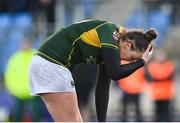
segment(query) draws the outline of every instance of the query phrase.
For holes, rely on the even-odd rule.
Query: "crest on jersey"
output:
[[[119,41],[120,36],[118,32],[116,31],[114,31],[113,34],[113,39],[117,41]]]
[[[97,58],[93,56],[88,57],[90,58],[86,58],[86,63],[89,64],[96,64],[97,62]]]

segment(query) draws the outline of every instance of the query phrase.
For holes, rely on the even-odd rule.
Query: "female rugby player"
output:
[[[101,76],[99,81],[103,82],[103,79],[109,78],[114,80],[118,80],[125,77],[129,75],[139,68],[143,66],[151,57],[153,51],[151,41],[156,38],[157,35],[155,30],[151,29],[146,32],[139,30],[127,30],[123,29],[123,31],[117,26],[114,24],[109,22],[98,20],[91,20],[73,24],[56,32],[46,39],[33,58],[29,70],[31,95],[38,95],[42,98],[46,105],[50,113],[55,121],[82,121],[77,102],[76,91],[75,92],[74,82],[70,71],[71,71],[74,66],[82,62],[89,64],[102,64],[104,67],[100,70]],[[125,60],[133,62],[127,65],[120,65],[120,60]],[[101,83],[96,85],[98,89],[102,83]],[[100,94],[100,96],[103,91],[95,92]],[[107,100],[107,98],[103,96],[104,100]],[[103,102],[100,100],[102,96],[98,101]],[[99,104],[99,108],[101,107],[100,103]],[[105,89],[109,88],[102,88]]]

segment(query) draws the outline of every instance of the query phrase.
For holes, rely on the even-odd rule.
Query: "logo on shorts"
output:
[[[75,87],[75,85],[74,81],[71,81],[71,87]]]

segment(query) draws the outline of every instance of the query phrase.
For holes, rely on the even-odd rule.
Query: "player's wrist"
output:
[[[144,65],[148,62],[144,59],[142,57],[141,60],[143,62],[143,66]]]

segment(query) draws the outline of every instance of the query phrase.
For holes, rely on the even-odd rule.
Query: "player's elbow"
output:
[[[120,74],[119,76],[118,74],[114,72],[109,74],[109,78],[110,78],[115,81],[116,81],[122,78]]]
[[[113,77],[112,80],[117,81],[119,80],[119,78]]]
[[[115,81],[122,79],[126,77],[128,77],[124,74],[123,73],[123,72],[119,70],[114,70],[113,72],[109,72],[108,76],[109,74],[109,78],[110,78]]]

